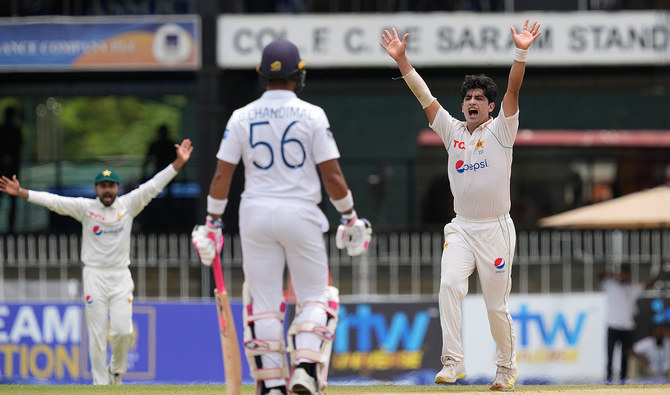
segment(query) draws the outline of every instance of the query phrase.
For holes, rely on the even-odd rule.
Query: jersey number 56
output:
[[[283,163],[288,167],[294,169],[302,167],[305,163],[306,155],[305,147],[301,141],[297,139],[288,137],[288,134],[292,126],[296,124],[299,121],[293,121],[288,125],[283,134],[281,142],[280,150]],[[274,151],[271,145],[266,141],[259,139],[255,140],[254,137],[255,127],[257,132],[261,132],[258,129],[264,125],[269,125],[268,121],[261,122],[250,123],[250,134],[249,132],[250,145],[253,149],[262,146],[266,147],[270,155],[269,165],[264,166],[254,161],[253,164],[259,169],[266,170],[273,166],[274,162]],[[302,159],[297,163],[288,163],[286,150],[287,145],[292,143],[298,145],[302,153]]]

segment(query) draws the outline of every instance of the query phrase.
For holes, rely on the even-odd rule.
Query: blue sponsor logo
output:
[[[485,168],[489,166],[487,160],[482,161],[471,164],[466,163],[462,160],[458,160],[456,163],[455,167],[457,172],[459,173],[463,173],[467,171],[476,171]]]
[[[654,324],[663,324],[670,321],[670,307],[665,307],[663,299],[657,298],[651,302],[652,316],[652,320]]]
[[[401,344],[407,352],[420,350],[428,328],[431,318],[428,311],[420,311],[415,314],[412,323],[406,312],[396,312],[389,318],[380,313],[373,313],[370,304],[361,304],[356,307],[355,313],[349,313],[345,306],[340,306],[339,315],[339,323],[336,330],[334,345],[334,352],[339,354],[349,352],[350,340],[350,333],[355,333],[355,351],[368,352],[372,350],[375,343],[372,338],[376,338],[379,349],[389,352],[396,352]]]
[[[526,348],[529,344],[529,335],[532,330],[537,330],[545,346],[553,346],[557,339],[560,333],[563,333],[567,344],[572,347],[577,344],[582,333],[587,316],[585,312],[578,312],[576,318],[574,326],[571,328],[566,321],[566,316],[562,313],[557,313],[552,323],[549,318],[545,321],[547,314],[537,313],[532,313],[526,304],[521,304],[518,312],[511,314],[516,324],[519,328],[520,345]]]
[[[100,236],[104,233],[118,233],[123,231],[125,227],[111,228],[104,228],[100,226],[96,225],[93,228],[93,232],[96,236]]]

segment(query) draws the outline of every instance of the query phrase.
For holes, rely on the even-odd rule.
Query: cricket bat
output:
[[[242,369],[237,336],[229,300],[223,277],[223,274],[219,255],[217,252],[213,261],[213,269],[216,287],[215,291],[215,295],[219,325],[225,377],[226,391],[226,395],[238,395],[241,393]]]

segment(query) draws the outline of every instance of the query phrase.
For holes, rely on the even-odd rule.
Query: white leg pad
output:
[[[264,312],[253,315],[253,302],[246,283],[243,286],[243,314],[244,336],[244,349],[250,369],[250,373],[255,382],[255,393],[260,394],[262,381],[279,379],[288,380],[288,368],[286,362],[286,349],[284,340],[282,335],[277,339],[260,339],[256,337],[254,329],[255,321],[269,319],[278,319],[281,327],[283,327],[284,311],[272,312]],[[261,362],[261,357],[270,354],[280,354],[282,363],[280,367],[264,368]]]
[[[335,331],[338,321],[339,299],[339,292],[336,287],[329,286],[327,292],[327,305],[315,302],[296,307],[296,317],[298,317],[301,311],[309,305],[317,306],[326,311],[326,324],[311,322],[297,322],[294,320],[288,330],[287,339],[288,351],[292,368],[298,364],[297,361],[301,359],[306,359],[316,363],[317,386],[320,392],[324,391],[327,385],[327,380],[328,370],[332,349],[332,344],[335,337]],[[320,350],[315,350],[306,348],[296,349],[296,336],[302,333],[310,333],[318,336],[321,340]]]

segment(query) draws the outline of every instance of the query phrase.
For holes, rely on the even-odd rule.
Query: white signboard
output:
[[[544,381],[561,384],[580,383],[596,383],[604,380],[606,352],[605,296],[601,293],[576,293],[572,294],[524,295],[512,294],[509,303],[510,313],[513,317],[516,337],[517,361],[521,380]],[[495,344],[491,336],[485,305],[481,294],[465,297],[462,308],[463,316],[462,334],[468,379],[485,378],[491,380],[495,374]]]
[[[407,52],[411,62],[417,66],[503,66],[512,64],[514,44],[511,38],[510,26],[514,26],[519,32],[526,17],[540,22],[542,34],[531,48],[528,65],[563,66],[596,65],[668,65],[670,58],[670,13],[662,11],[595,12],[492,14],[458,12],[448,13],[336,14],[221,15],[218,20],[217,55],[218,65],[223,68],[252,68],[259,64],[262,48],[274,39],[289,39],[297,45],[308,67],[324,68],[371,67],[395,67],[395,63],[380,46],[382,32],[395,26],[400,35],[410,32]]]

